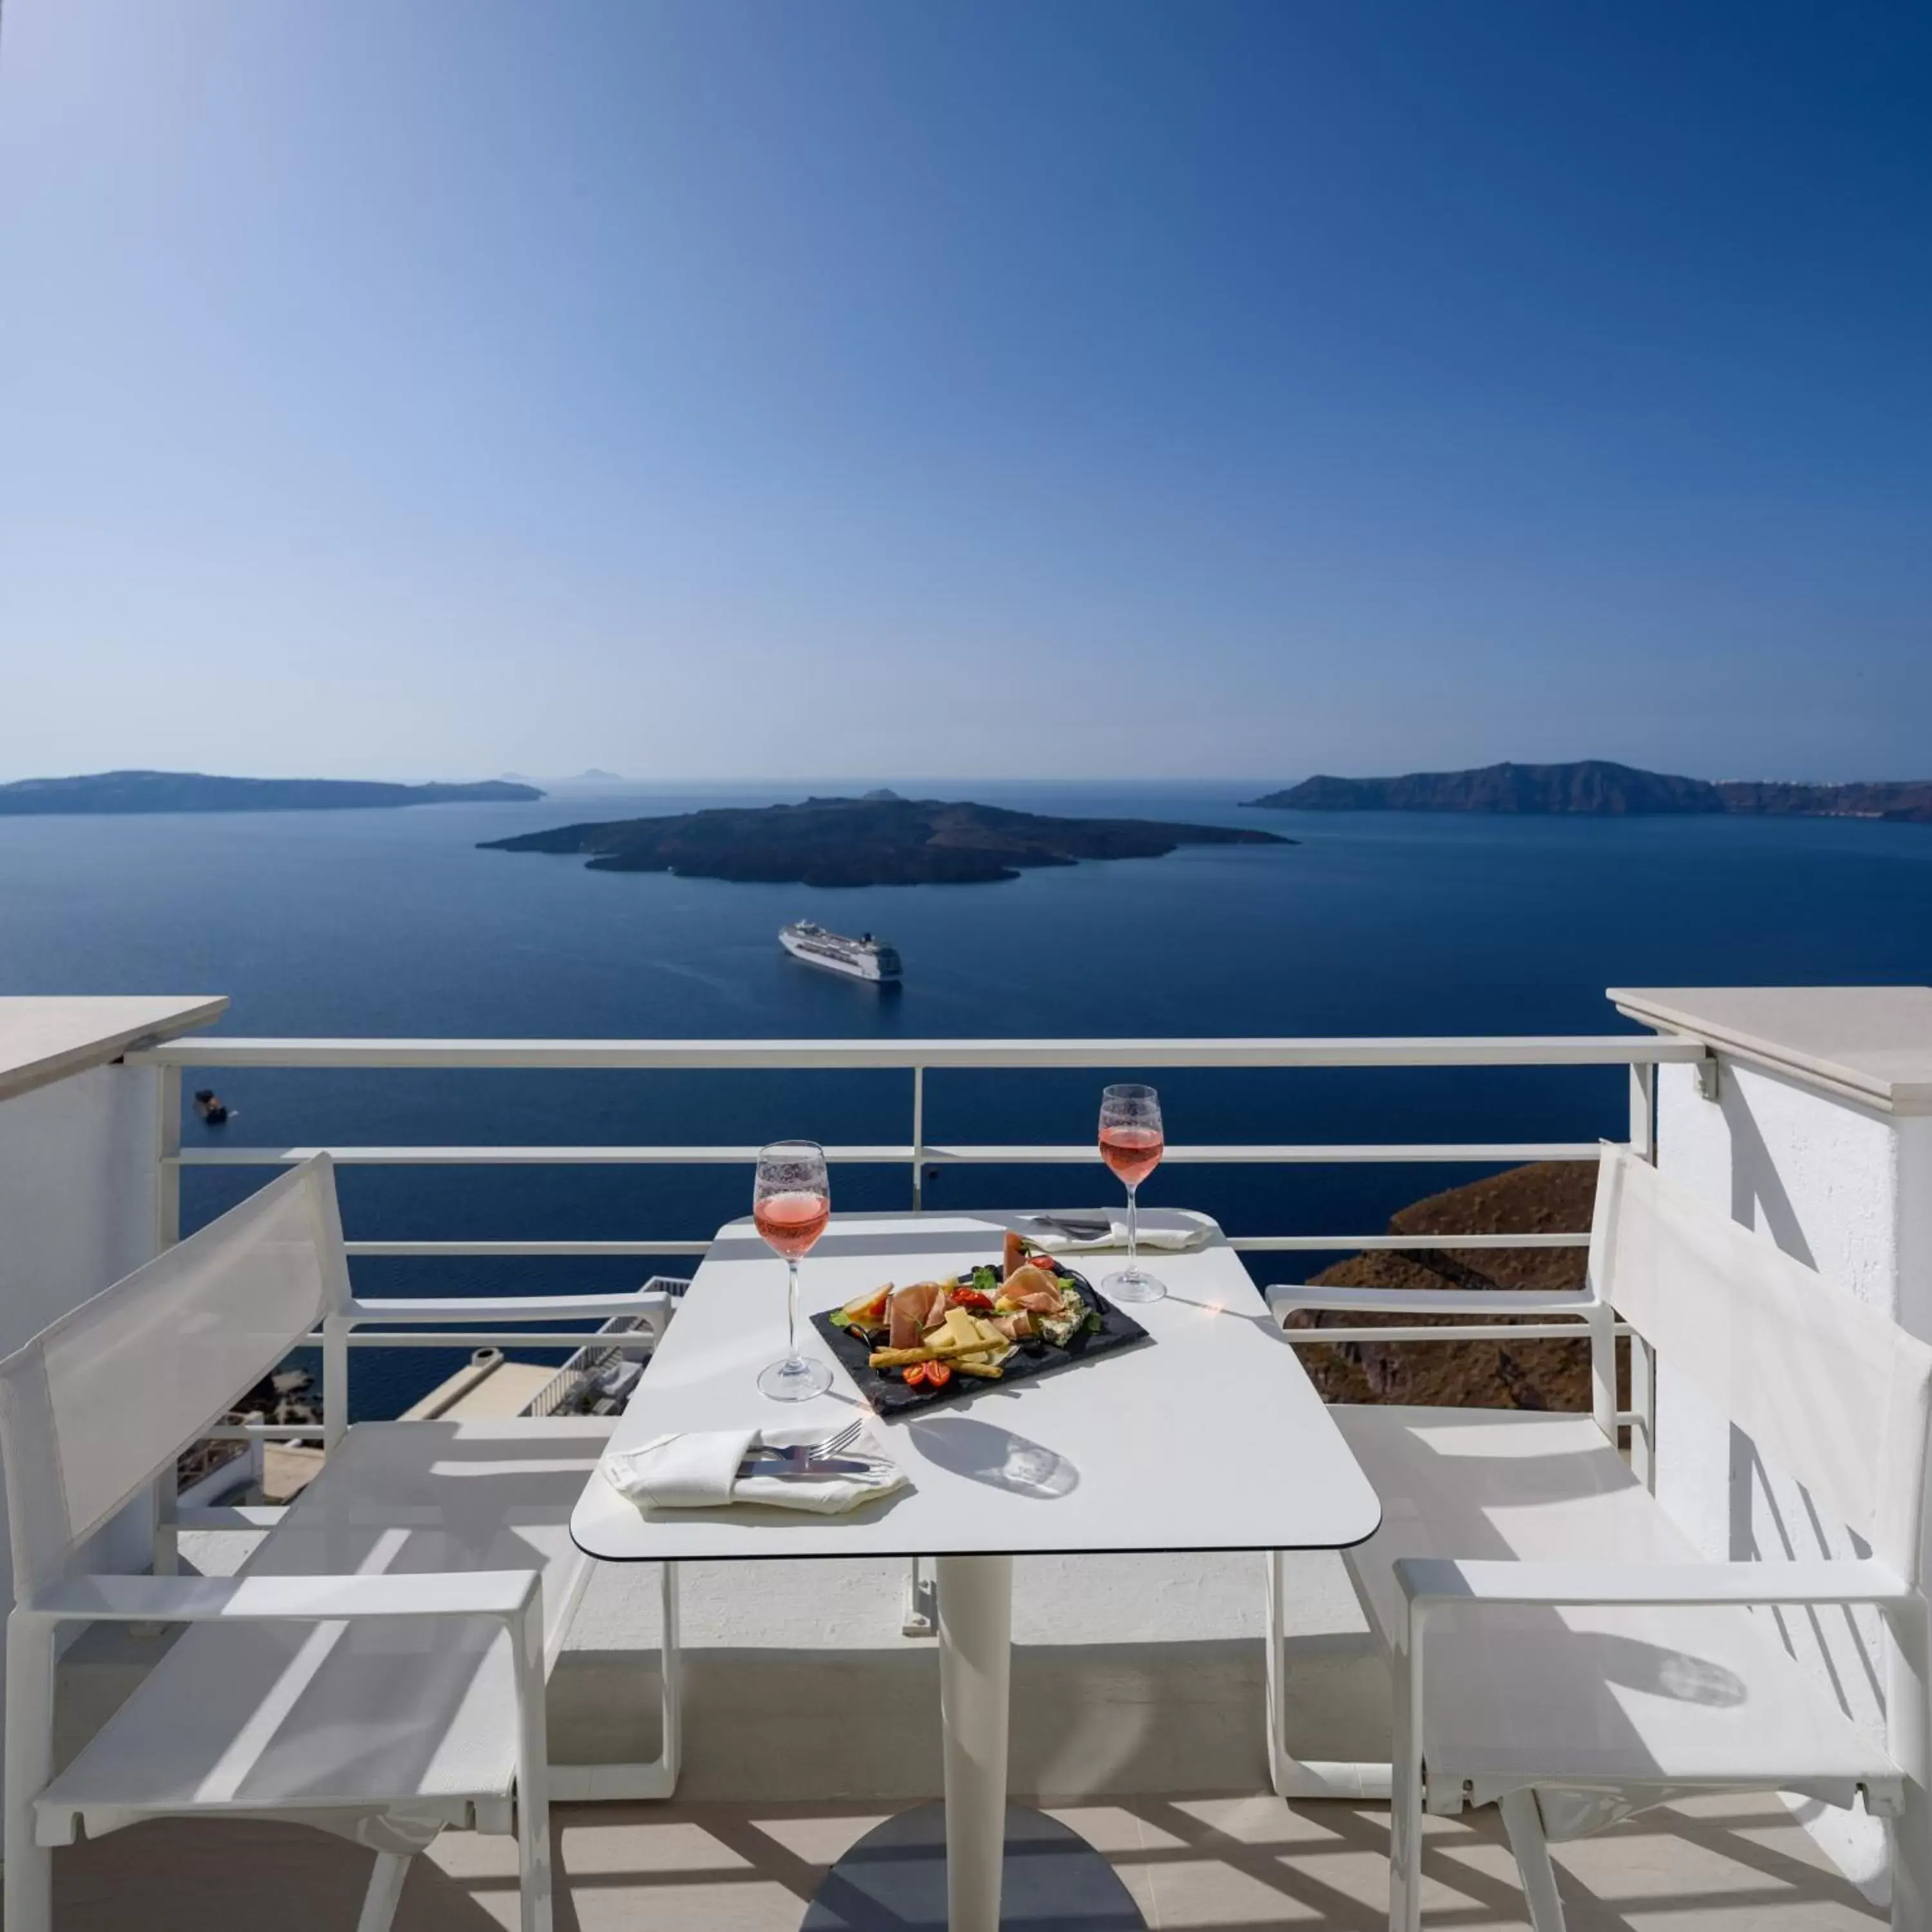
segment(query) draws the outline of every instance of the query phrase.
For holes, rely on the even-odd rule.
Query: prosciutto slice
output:
[[[925,1330],[943,1318],[947,1292],[944,1283],[915,1283],[894,1289],[888,1303],[889,1345],[895,1348],[918,1346],[923,1340]]]
[[[1021,1310],[1050,1317],[1060,1315],[1064,1304],[1061,1292],[1057,1289],[1034,1289],[1015,1297]]]
[[[1058,1316],[1063,1306],[1061,1292],[1054,1278],[1035,1266],[1021,1270],[1004,1284],[1000,1298],[1008,1307],[1018,1307],[1048,1317]]]

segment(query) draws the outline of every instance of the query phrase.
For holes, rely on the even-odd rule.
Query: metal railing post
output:
[[[1654,1351],[1645,1337],[1634,1333],[1630,1338],[1630,1410],[1633,1418],[1629,1456],[1633,1472],[1653,1493],[1656,1481],[1656,1378]],[[1630,1142],[1634,1154],[1653,1165],[1656,1160],[1656,1066],[1650,1063],[1633,1063],[1629,1069]]]
[[[180,1239],[180,1174],[182,1069],[178,1065],[164,1065],[157,1069],[157,1161],[152,1248],[156,1256],[176,1244]],[[152,1481],[151,1554],[153,1573],[158,1576],[178,1574],[178,1474],[172,1461]],[[138,1625],[132,1627],[137,1635],[158,1636],[160,1626]]]
[[[1629,1141],[1633,1153],[1646,1162],[1655,1163],[1655,1067],[1653,1064],[1633,1062],[1629,1067]]]
[[[922,1209],[922,1198],[924,1066],[916,1064],[913,1068],[912,1156],[911,1182],[912,1204],[915,1212]]]
[[[156,1254],[175,1244],[180,1238],[180,1168],[178,1161],[181,1145],[182,1069],[178,1064],[163,1064],[156,1070],[158,1076],[157,1174],[153,1247]]]

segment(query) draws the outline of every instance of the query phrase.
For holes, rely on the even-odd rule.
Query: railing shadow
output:
[[[1335,1932],[1381,1932],[1387,1923],[1388,1814],[1377,1807],[1178,1790],[1153,1795],[1048,1794],[1040,1801],[1097,1845],[1132,1894],[1149,1924],[1184,1924],[1199,1932],[1252,1932],[1257,1925],[1318,1924]],[[874,1825],[916,1800],[782,1800],[560,1807],[553,1814],[556,1932],[634,1924],[659,1932],[722,1932],[749,1924],[794,1924],[832,1863]],[[1641,1932],[1662,1924],[1736,1923],[1779,1932],[1882,1926],[1887,1918],[1810,1849],[1802,1827],[1777,1798],[1705,1800],[1655,1810],[1582,1844],[1558,1848],[1558,1882],[1571,1932]],[[254,1923],[267,1910],[278,1932],[334,1932],[354,1923],[370,1855],[344,1840],[287,1824],[162,1820],[56,1854],[56,1914],[62,1932],[204,1932],[208,1924]],[[1428,1924],[1433,1932],[1526,1932],[1526,1915],[1498,1819],[1487,1810],[1430,1822],[1423,1858]],[[514,1860],[508,1840],[452,1832],[415,1863],[394,1932],[494,1932],[514,1918]]]

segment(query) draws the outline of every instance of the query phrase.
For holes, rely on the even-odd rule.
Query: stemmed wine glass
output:
[[[1164,1151],[1164,1132],[1157,1091],[1150,1086],[1123,1083],[1104,1089],[1099,1122],[1099,1148],[1102,1159],[1128,1190],[1128,1250],[1126,1268],[1104,1277],[1102,1289],[1115,1301],[1146,1304],[1166,1297],[1166,1285],[1139,1268],[1137,1261],[1136,1190],[1160,1162]]]
[[[829,1179],[823,1148],[814,1142],[788,1141],[767,1144],[758,1154],[754,1183],[754,1220],[760,1236],[788,1265],[787,1356],[764,1369],[758,1379],[758,1389],[770,1399],[788,1402],[805,1400],[830,1388],[832,1376],[825,1365],[800,1355],[796,1340],[799,1261],[824,1233],[830,1214]]]

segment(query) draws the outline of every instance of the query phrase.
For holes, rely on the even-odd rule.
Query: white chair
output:
[[[1689,1792],[1775,1790],[1868,1810],[1890,1821],[1895,1927],[1932,1924],[1932,1808],[1928,1808],[1928,1677],[1924,1508],[1932,1406],[1932,1350],[1756,1234],[1724,1218],[1622,1148],[1605,1148],[1594,1218],[1588,1287],[1573,1309],[1599,1341],[1594,1415],[1360,1406],[1331,1412],[1384,1502],[1383,1528],[1345,1560],[1393,1674],[1391,1928],[1411,1932],[1420,1925],[1422,1816],[1493,1802],[1501,1808],[1538,1932],[1560,1932],[1563,1918],[1547,1847]],[[1848,1527],[1868,1557],[1773,1562],[1705,1562],[1618,1453],[1610,1322],[1613,1311],[1811,1498],[1821,1517]],[[1760,1606],[1876,1606],[1882,1615],[1886,1735],[1870,1735],[1791,1658]],[[1360,1293],[1299,1287],[1268,1291],[1274,1310],[1365,1305]],[[1523,1297],[1506,1291],[1454,1297],[1456,1313],[1527,1312]],[[1281,1760],[1279,1634],[1270,1660],[1271,1748]]]
[[[350,1837],[376,1852],[358,1932],[382,1932],[392,1919],[410,1858],[447,1826],[515,1834],[524,1932],[550,1927],[544,1684],[592,1566],[568,1538],[568,1516],[612,1426],[608,1418],[344,1425],[347,1334],[365,1323],[516,1322],[646,1310],[640,1296],[440,1304],[359,1303],[350,1292],[329,1161],[319,1155],[67,1316],[0,1366],[0,1453],[4,1453],[16,1585],[7,1656],[4,1918],[10,1932],[47,1932],[52,1847],[149,1817],[218,1815],[296,1820]],[[320,1327],[324,1342],[328,1461],[236,1578],[86,1575],[89,1539],[168,1472],[182,1448]],[[113,1718],[62,1772],[52,1772],[56,1634],[62,1624],[100,1621],[189,1625]],[[663,1749],[654,1763],[577,1772],[570,1796],[667,1795],[676,1776],[677,1728],[674,1582],[666,1574]]]

